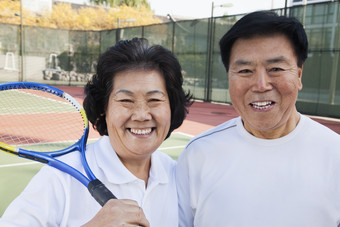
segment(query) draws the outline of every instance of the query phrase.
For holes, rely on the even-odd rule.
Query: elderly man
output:
[[[238,21],[221,39],[220,48],[223,62],[229,77],[229,90],[232,104],[241,117],[230,120],[192,139],[179,158],[176,174],[179,198],[180,226],[217,227],[241,227],[245,226],[272,227],[319,227],[338,226],[340,221],[340,135],[323,126],[298,112],[295,105],[298,94],[302,87],[303,64],[307,57],[308,45],[306,34],[300,22],[293,18],[283,17],[271,12],[261,11],[248,14]]]

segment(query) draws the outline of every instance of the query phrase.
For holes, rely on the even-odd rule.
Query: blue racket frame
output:
[[[85,124],[84,135],[74,144],[67,148],[50,152],[35,152],[19,148],[17,148],[4,144],[0,142],[0,149],[9,153],[17,155],[21,157],[43,163],[69,174],[74,177],[86,187],[87,187],[91,194],[102,206],[110,199],[114,199],[116,198],[95,176],[91,170],[86,159],[85,151],[89,132],[89,124],[84,109],[74,98],[65,92],[57,88],[44,84],[32,82],[10,82],[6,83],[0,84],[0,91],[15,89],[28,89],[41,90],[58,96],[70,102],[82,115]],[[77,150],[81,153],[81,162],[88,178],[84,176],[81,172],[67,164],[54,158],[65,154]]]

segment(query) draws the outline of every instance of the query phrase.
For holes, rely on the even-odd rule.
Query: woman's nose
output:
[[[146,104],[148,103],[142,102],[138,102],[140,103],[136,103],[133,109],[132,118],[132,120],[141,121],[151,120],[151,116],[150,107]]]

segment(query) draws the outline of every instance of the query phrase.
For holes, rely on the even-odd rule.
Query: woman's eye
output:
[[[126,103],[134,102],[132,100],[128,99],[122,99],[118,101]]]
[[[149,102],[153,102],[152,103],[156,102],[160,102],[162,100],[155,98],[151,98],[153,99],[149,99]]]

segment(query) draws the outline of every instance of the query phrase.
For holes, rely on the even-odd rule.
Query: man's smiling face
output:
[[[240,39],[236,40],[232,47],[230,59],[230,64],[228,72],[229,82],[229,90],[233,106],[241,116],[246,130],[257,137],[269,139],[278,138],[286,135],[295,128],[299,120],[299,115],[296,109],[295,104],[297,99],[298,93],[302,88],[301,78],[303,69],[297,66],[297,58],[294,52],[292,45],[286,36],[279,34],[268,36],[257,36],[247,39]]]

